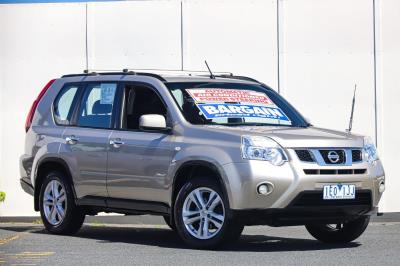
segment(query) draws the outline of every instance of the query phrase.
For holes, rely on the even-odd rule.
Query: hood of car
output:
[[[282,146],[287,148],[298,147],[308,147],[312,148],[333,147],[343,148],[348,147],[363,147],[363,137],[355,134],[327,129],[314,127],[301,128],[293,127],[286,127],[278,126],[280,127],[262,126],[240,126],[236,127],[220,126],[206,126],[208,127],[223,130],[227,132],[235,133],[243,135],[247,135],[266,136],[272,138]]]

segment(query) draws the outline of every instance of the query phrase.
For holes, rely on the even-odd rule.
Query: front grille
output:
[[[300,161],[309,162],[314,162],[314,160],[312,156],[310,151],[308,150],[295,150],[296,153]]]
[[[352,150],[352,160],[353,164],[355,162],[361,162],[362,160],[362,151],[360,150]]]
[[[364,174],[368,171],[365,169],[303,169],[305,174],[308,175],[353,175]]]
[[[308,207],[331,206],[337,206],[360,205],[371,205],[372,201],[371,192],[368,190],[357,190],[355,199],[333,200],[323,200],[323,191],[306,191],[299,194],[292,202],[289,206],[298,207]]]
[[[299,160],[303,162],[316,163],[320,165],[345,165],[353,163],[358,163],[363,161],[362,149],[311,149],[302,148],[300,149],[296,149],[294,150]],[[349,157],[348,160],[346,155],[348,154],[350,158],[350,152],[351,154],[351,162]]]
[[[343,164],[346,162],[346,158],[345,151],[343,150],[319,150],[320,153],[323,158],[324,162],[327,164]]]

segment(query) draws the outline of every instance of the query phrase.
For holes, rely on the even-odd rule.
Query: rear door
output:
[[[69,164],[74,176],[74,184],[78,199],[87,196],[92,196],[85,198],[93,202],[96,198],[100,201],[93,204],[98,204],[104,202],[104,198],[108,196],[106,186],[106,175],[108,140],[111,135],[114,121],[113,110],[115,107],[114,102],[117,91],[117,82],[102,82],[100,83],[87,83],[75,113],[72,126],[68,126],[63,134],[67,149],[65,152],[69,159]]]

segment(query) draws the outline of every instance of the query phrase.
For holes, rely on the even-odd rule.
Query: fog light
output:
[[[382,180],[379,184],[379,192],[382,193],[385,191],[385,182],[383,181]]]
[[[271,193],[273,189],[273,185],[270,183],[261,183],[263,184],[259,184],[257,188],[257,193],[261,195],[267,195]]]
[[[260,185],[258,188],[258,193],[261,194],[266,195],[268,192],[268,186],[266,185]]]

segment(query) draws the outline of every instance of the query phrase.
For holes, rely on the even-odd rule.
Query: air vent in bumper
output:
[[[366,173],[367,171],[367,169],[304,169],[304,173],[307,175],[361,175]]]

